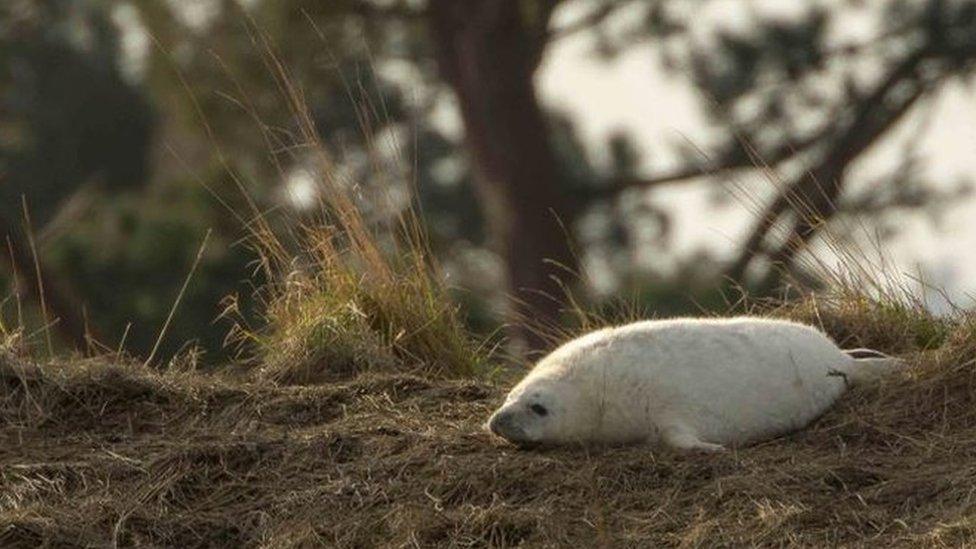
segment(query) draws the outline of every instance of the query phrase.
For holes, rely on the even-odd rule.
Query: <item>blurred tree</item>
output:
[[[81,315],[82,306],[67,282],[48,275],[43,268],[36,274],[25,225],[27,207],[33,228],[41,235],[63,206],[80,189],[94,182],[108,191],[137,186],[145,181],[152,119],[150,108],[141,94],[124,82],[117,67],[115,33],[103,11],[56,0],[6,3],[0,9],[0,136],[0,232],[11,239],[3,248],[25,284],[35,285],[31,295],[37,296],[43,288],[48,306],[57,318],[57,328],[82,349],[86,346],[86,327]],[[88,22],[82,29],[73,25],[76,19]]]
[[[722,142],[704,153],[707,162],[693,161],[669,174],[625,180],[619,185],[649,188],[717,173],[725,181],[730,170],[778,169],[795,175],[780,183],[778,190],[725,272],[731,279],[768,287],[780,268],[795,273],[802,270],[801,255],[822,228],[841,215],[874,216],[949,202],[968,190],[968,184],[947,189],[918,178],[918,156],[909,142],[904,164],[861,193],[848,192],[850,168],[912,113],[932,104],[932,99],[952,81],[971,84],[976,63],[976,3],[968,0],[894,0],[871,3],[840,0],[799,6],[795,17],[765,17],[760,10],[751,11],[749,25],[712,26],[711,32],[703,32],[698,14],[718,2],[702,1],[693,8],[682,2],[653,2],[645,6],[643,19],[615,37],[604,36],[603,51],[611,55],[625,50],[642,37],[657,40],[664,64],[677,74],[687,74],[706,98],[706,111],[726,133]],[[862,18],[862,28],[875,30],[872,35],[843,38],[854,14]]]
[[[45,246],[60,275],[80,281],[79,295],[99,297],[91,316],[117,336],[132,318],[144,326],[132,340],[145,347],[171,304],[148,294],[177,287],[203,230],[212,226],[226,249],[243,235],[251,199],[260,212],[303,212],[316,193],[302,173],[311,160],[280,73],[286,72],[309,106],[317,132],[337,162],[342,181],[385,189],[388,203],[366,204],[379,220],[409,203],[415,184],[439,251],[486,245],[497,251],[512,302],[510,318],[559,322],[562,277],[579,268],[569,237],[577,236],[588,245],[623,251],[644,242],[665,243],[670,229],[668,209],[647,200],[644,191],[767,164],[791,174],[726,272],[734,279],[768,283],[776,263],[796,271],[800,254],[829,220],[846,215],[883,215],[898,208],[917,208],[950,197],[918,178],[918,158],[909,152],[896,175],[855,195],[847,190],[850,166],[950,80],[972,76],[974,1],[929,0],[811,4],[795,18],[768,18],[746,9],[753,24],[704,27],[696,14],[719,0],[695,2],[618,0],[352,0],[283,2],[223,0],[186,4],[170,0],[102,1],[7,2],[0,10],[0,50],[4,63],[4,121],[0,126],[0,163],[17,185],[1,184],[0,218],[16,227],[20,214],[10,206],[24,189],[46,227],[85,181],[100,180],[113,190],[148,182],[137,194],[102,192],[74,234]],[[624,134],[607,143],[614,165],[601,171],[589,164],[570,119],[542,108],[532,79],[553,42],[592,31],[600,52],[610,56],[651,38],[674,73],[688,76],[707,98],[706,110],[723,134],[718,143],[669,173],[641,174],[636,150]],[[209,254],[198,275],[199,294],[186,314],[201,315],[234,287],[250,256],[237,250]],[[452,136],[431,120],[449,94],[457,100],[470,162],[458,162]],[[119,32],[148,35],[150,44],[134,77],[122,78]],[[877,20],[877,36],[839,42],[834,38],[850,9],[870,13]],[[572,4],[580,8],[578,20],[555,26],[555,9]],[[216,327],[196,336],[210,348],[219,346]],[[139,82],[160,116],[154,124],[142,92],[130,82]],[[512,332],[536,348],[543,343],[520,327]],[[146,149],[157,159],[151,178],[144,176]],[[189,191],[199,185],[221,199],[203,207],[204,193]],[[281,215],[280,223],[295,223],[294,215]],[[159,137],[148,145],[149,128]],[[119,289],[109,297],[101,286]],[[206,324],[196,317],[185,326]]]
[[[945,189],[918,178],[918,170],[898,169],[886,182],[856,196],[844,195],[850,167],[918,107],[952,80],[971,81],[976,55],[976,3],[964,0],[897,0],[867,5],[858,1],[811,4],[791,18],[763,16],[761,10],[741,11],[754,19],[747,25],[703,27],[698,14],[715,2],[673,2],[593,1],[582,17],[564,28],[554,28],[550,20],[559,0],[483,0],[463,3],[431,0],[426,7],[441,72],[458,97],[489,225],[500,242],[514,289],[523,287],[557,293],[551,279],[556,273],[541,264],[546,257],[573,266],[561,239],[558,243],[549,207],[570,226],[580,214],[630,188],[647,189],[716,174],[725,179],[729,170],[789,166],[794,179],[785,181],[725,273],[733,280],[767,288],[782,270],[795,273],[803,269],[798,259],[824,225],[839,215],[878,216],[897,210],[945,203],[968,191],[968,185]],[[649,38],[658,42],[667,67],[677,74],[687,74],[707,99],[706,111],[726,133],[720,144],[705,152],[706,162],[699,161],[700,155],[688,155],[686,167],[642,178],[630,167],[566,199],[531,80],[548,43],[571,34],[597,29],[601,51],[611,56]],[[867,11],[877,24],[877,35],[837,42],[831,38],[840,34],[852,10]],[[601,25],[623,11],[638,22],[623,32],[606,32]],[[558,305],[539,299],[526,301],[547,320],[557,317]],[[621,166],[620,148],[610,147]],[[917,156],[908,150],[905,157],[917,163]],[[666,232],[667,216],[657,217]]]
[[[16,0],[0,5],[0,109],[0,232],[12,234],[13,262],[26,284],[37,282],[22,220],[21,195],[26,197],[38,236],[47,306],[70,341],[84,348],[86,324],[104,335],[106,345],[124,338],[128,351],[144,355],[153,344],[206,228],[214,228],[214,237],[160,353],[164,360],[190,341],[213,353],[222,351],[223,327],[211,325],[222,297],[242,290],[253,256],[239,244],[253,210],[292,213],[274,218],[291,225],[309,205],[307,190],[292,188],[306,162],[306,140],[275,76],[279,62],[302,91],[320,135],[339,165],[344,180],[380,187],[407,186],[409,177],[392,167],[386,179],[374,169],[387,151],[378,136],[410,121],[400,92],[374,73],[366,42],[398,41],[391,33],[381,33],[349,2],[252,3],[247,10],[232,0],[194,6],[165,0],[122,2],[47,0]],[[427,181],[431,166],[455,153],[438,132],[418,125],[417,149],[425,155],[417,173]],[[424,195],[465,195],[468,185],[423,185]],[[462,232],[478,238],[477,215],[469,215]],[[149,103],[165,115],[153,119]],[[148,156],[157,160],[149,172]]]
[[[528,2],[517,0],[478,0],[472,1],[432,0],[428,6],[431,31],[441,74],[457,95],[466,130],[466,138],[475,171],[475,180],[494,242],[505,262],[509,291],[516,300],[518,313],[515,320],[534,319],[557,325],[563,296],[558,279],[578,269],[570,244],[571,235],[560,222],[572,223],[576,207],[563,186],[544,115],[534,88],[534,77],[545,47],[549,19],[558,1]],[[522,328],[516,332],[533,349],[545,344],[534,331]],[[523,328],[527,323],[521,320],[513,325]]]

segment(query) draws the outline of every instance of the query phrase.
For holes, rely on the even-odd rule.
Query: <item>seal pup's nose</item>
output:
[[[489,419],[486,424],[486,427],[493,433],[500,436],[503,436],[500,430],[501,424],[505,421],[501,419],[502,414],[495,412]]]
[[[521,431],[518,427],[515,421],[514,414],[510,412],[497,412],[488,420],[488,427],[491,432],[503,438],[513,441],[519,440]]]

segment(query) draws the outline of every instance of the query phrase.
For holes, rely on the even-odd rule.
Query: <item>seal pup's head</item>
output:
[[[588,404],[577,384],[569,380],[529,376],[515,387],[509,394],[505,402],[488,420],[486,427],[495,434],[521,446],[574,443],[585,439],[585,429],[594,424],[596,414]]]
[[[604,408],[598,394],[594,376],[602,377],[607,361],[604,355],[612,329],[597,331],[567,342],[539,361],[529,374],[511,390],[504,403],[488,420],[486,427],[497,435],[521,446],[541,444],[546,445],[583,443],[598,438],[603,425]]]

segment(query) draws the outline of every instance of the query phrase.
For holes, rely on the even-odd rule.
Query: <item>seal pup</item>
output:
[[[803,428],[827,410],[850,384],[871,381],[898,367],[898,360],[864,348],[845,353],[828,336],[813,327],[791,321],[755,317],[654,320],[599,330],[565,343],[543,359],[512,389],[503,405],[490,417],[485,427],[515,444],[613,444],[642,443],[689,451],[715,452],[771,438]]]

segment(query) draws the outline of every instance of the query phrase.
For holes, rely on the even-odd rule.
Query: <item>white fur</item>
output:
[[[488,426],[499,435],[518,443],[634,443],[663,444],[682,450],[717,451],[778,436],[802,428],[827,410],[852,382],[870,380],[891,369],[895,359],[875,358],[856,360],[845,354],[829,337],[809,326],[782,320],[742,317],[727,319],[682,319],[641,322],[591,333],[568,342],[546,357],[510,392],[504,405],[490,418]]]

